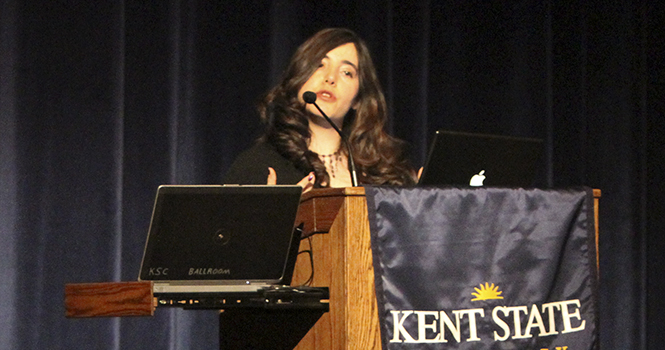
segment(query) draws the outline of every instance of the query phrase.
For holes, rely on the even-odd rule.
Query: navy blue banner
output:
[[[483,188],[459,189],[366,187],[383,349],[512,349],[584,350],[597,348],[597,281],[595,236],[592,190],[584,188],[572,190],[538,190]]]

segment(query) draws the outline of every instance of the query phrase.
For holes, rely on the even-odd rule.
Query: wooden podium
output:
[[[304,194],[299,213],[299,222],[305,222],[304,235],[310,237],[301,241],[300,251],[311,251],[311,261],[308,253],[300,253],[294,273],[293,285],[302,284],[312,276],[312,286],[328,286],[330,291],[330,311],[326,313],[300,342],[296,349],[381,349],[381,341],[374,282],[369,226],[364,187],[323,189],[314,190]]]
[[[302,284],[312,276],[312,286],[328,286],[330,290],[330,311],[324,315],[300,342],[295,349],[381,349],[381,339],[374,283],[374,274],[366,200],[364,188],[317,189],[304,194],[299,214],[300,222],[305,222],[304,235],[310,237],[301,242],[300,251],[312,251],[312,261],[308,254],[304,253],[299,256],[294,274],[294,285]],[[598,217],[600,190],[594,188],[594,213],[596,236],[596,252],[598,252]]]
[[[381,339],[374,285],[374,275],[366,201],[364,187],[347,188],[315,189],[303,195],[297,222],[304,222],[303,239],[300,246],[301,253],[297,261],[292,285],[299,286],[312,278],[311,285],[317,287],[330,287],[329,311],[322,316],[297,345],[296,349],[315,349],[319,350],[336,349],[381,349]],[[152,315],[157,306],[152,295],[151,282],[117,282],[113,283],[67,285],[65,289],[66,316],[73,317],[122,316]],[[598,243],[598,201],[601,195],[600,190],[594,190],[594,212],[596,227],[596,246]],[[285,322],[284,329],[288,332],[289,323]]]

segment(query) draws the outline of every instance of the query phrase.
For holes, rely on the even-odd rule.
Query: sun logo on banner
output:
[[[499,286],[495,286],[492,282],[491,284],[486,282],[484,285],[481,282],[480,288],[474,287],[475,293],[470,293],[476,297],[470,301],[486,300],[493,299],[503,299],[502,295],[501,297],[502,291],[498,291]]]

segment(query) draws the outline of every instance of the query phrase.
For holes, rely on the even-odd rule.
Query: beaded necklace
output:
[[[334,178],[336,177],[337,165],[342,159],[341,154],[341,149],[338,149],[337,151],[331,154],[323,155],[319,155],[320,160],[323,162],[329,172],[331,177]]]

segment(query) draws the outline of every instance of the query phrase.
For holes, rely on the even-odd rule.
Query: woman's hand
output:
[[[303,188],[303,193],[307,192],[313,188],[315,181],[315,176],[313,172],[310,173],[296,184]],[[277,176],[275,171],[272,167],[268,167],[269,173],[267,179],[267,185],[276,185]]]
[[[268,168],[269,172],[267,179],[267,185],[276,185],[276,174],[275,170],[271,167]]]

